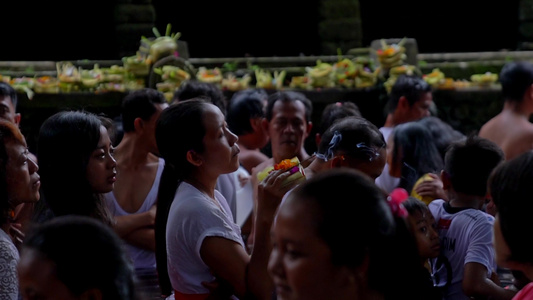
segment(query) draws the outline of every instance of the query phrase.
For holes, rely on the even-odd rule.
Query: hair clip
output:
[[[316,157],[317,157],[327,162],[328,160],[333,158],[335,156],[333,152],[333,151],[341,140],[342,140],[342,134],[337,131],[335,131],[333,136],[329,144],[327,145],[329,146],[325,154],[320,153],[316,153]]]
[[[356,144],[356,148],[369,156],[369,161],[372,161],[380,156],[379,151],[374,148],[368,146],[363,142]],[[383,145],[380,149],[384,147]]]
[[[394,216],[403,218],[407,216],[408,214],[407,210],[405,208],[402,203],[408,199],[409,195],[405,189],[401,188],[395,188],[389,195],[387,198],[387,202]]]

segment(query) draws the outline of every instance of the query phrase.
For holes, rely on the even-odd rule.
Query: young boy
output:
[[[507,290],[495,283],[491,278],[496,278],[496,263],[492,241],[494,217],[481,210],[487,196],[487,182],[492,170],[504,160],[504,154],[500,147],[488,140],[471,134],[465,141],[457,142],[446,152],[444,169],[441,173],[444,189],[448,191],[448,202],[441,199],[432,201],[428,206],[436,221],[441,243],[441,257],[431,260],[432,272],[436,285],[444,288],[444,299],[471,299],[471,297],[494,297],[491,299],[511,299],[516,292]]]

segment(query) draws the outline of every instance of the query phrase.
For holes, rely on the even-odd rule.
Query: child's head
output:
[[[327,161],[331,161],[333,166],[337,167],[341,166],[350,167],[361,171],[375,179],[382,173],[385,164],[386,156],[386,144],[383,136],[377,127],[366,119],[361,117],[349,116],[341,119],[335,122],[323,133],[322,138],[317,151],[317,157]]]
[[[440,252],[440,242],[438,233],[436,229],[436,221],[425,203],[414,197],[408,197],[402,204],[408,212],[408,220],[410,227],[414,234],[421,259],[426,260],[424,259],[434,258],[438,256]]]
[[[413,121],[400,124],[395,126],[387,141],[387,160],[389,167],[389,174],[394,177],[400,178],[400,182],[399,186],[411,192],[412,188],[418,179],[423,175],[427,173],[439,173],[443,167],[443,163],[442,158],[431,134],[428,129],[421,124]]]
[[[18,264],[19,281],[22,293],[25,297],[44,299],[100,299],[131,300],[135,299],[135,287],[133,266],[126,253],[122,241],[113,229],[92,218],[81,216],[68,215],[58,217],[47,222],[38,224],[29,231],[22,246],[20,260]]]
[[[469,135],[465,140],[458,142],[452,144],[446,153],[445,158],[444,176],[448,179],[454,191],[469,195],[482,196],[487,195],[487,181],[491,173],[496,166],[504,161],[504,153],[498,145],[488,139],[482,138],[476,135]]]
[[[526,237],[533,232],[533,222],[529,222],[533,208],[533,201],[531,201],[531,185],[533,181],[533,151],[528,151],[513,159],[505,162],[494,169],[494,171],[489,180],[489,190],[497,209],[496,219],[494,225],[495,244],[497,263],[503,267],[507,267],[515,262],[523,264],[533,264],[533,246]]]
[[[317,146],[318,146],[323,135],[328,128],[336,121],[345,117],[351,116],[362,117],[358,106],[354,103],[349,101],[343,102],[338,102],[327,104],[322,113],[318,129],[316,134],[315,141]]]
[[[420,264],[414,239],[408,230],[404,219],[394,214],[384,194],[371,178],[359,171],[346,168],[334,168],[317,174],[295,188],[281,204],[272,228],[273,240],[274,245],[269,262],[269,271],[275,282],[282,281],[290,288],[279,288],[289,294],[283,296],[293,299],[339,299],[346,282],[350,282],[360,288],[386,295],[393,292],[402,295],[408,284],[404,279],[415,281],[414,277],[405,273],[416,268]]]

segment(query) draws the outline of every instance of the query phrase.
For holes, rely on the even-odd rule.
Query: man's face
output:
[[[271,142],[273,156],[281,157],[281,159],[291,158],[297,155],[304,146],[304,142],[309,133],[309,125],[306,119],[306,109],[304,105],[301,101],[286,102],[278,101],[273,105],[272,118],[268,124],[268,132]]]
[[[406,113],[406,122],[411,121],[415,121],[425,117],[430,116],[430,109],[433,104],[433,97],[431,92],[427,92],[422,94],[420,99],[411,106]]]
[[[14,123],[18,125],[20,120],[20,114],[15,113],[15,109],[11,100],[11,96],[0,96],[0,118],[7,120]]]

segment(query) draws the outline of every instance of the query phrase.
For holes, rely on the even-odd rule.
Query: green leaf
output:
[[[157,28],[155,27],[153,27],[152,30],[156,38],[162,37],[161,36],[161,35]]]

